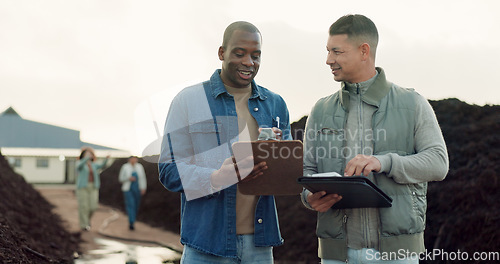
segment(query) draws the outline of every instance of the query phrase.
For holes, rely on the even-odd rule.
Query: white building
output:
[[[81,148],[85,146],[93,147],[97,157],[101,158],[108,155],[112,158],[121,158],[131,156],[128,151],[120,150],[98,145],[87,143],[81,141],[79,131],[32,121],[24,119],[11,107],[0,114],[0,151],[2,155],[6,157],[16,173],[23,175],[27,182],[32,183],[74,183],[76,175],[76,161],[81,152]],[[111,159],[107,165],[111,165]]]

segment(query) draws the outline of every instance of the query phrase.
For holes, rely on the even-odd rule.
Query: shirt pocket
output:
[[[189,125],[189,132],[194,153],[194,159],[197,164],[203,164],[212,167],[218,166],[226,158],[227,154],[224,150],[224,148],[219,147],[222,143],[219,133],[223,130],[223,124],[219,122],[215,122],[211,120],[204,121],[195,123]]]
[[[220,140],[219,133],[222,129],[222,123],[215,122],[212,120],[208,120],[204,121],[190,124],[188,129],[192,142],[193,146],[195,150],[195,154],[201,153],[209,150],[219,145],[220,145]]]
[[[205,120],[207,121],[203,121],[195,123],[189,124],[189,132],[190,134],[199,133],[206,134],[217,133],[218,130],[220,130],[220,126],[222,126],[222,123],[216,122],[212,120]]]

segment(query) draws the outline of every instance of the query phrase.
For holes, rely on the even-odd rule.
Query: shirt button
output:
[[[258,223],[260,224],[264,221],[262,219],[258,219]]]
[[[256,112],[259,110],[258,107],[256,107],[253,109],[255,113]]]

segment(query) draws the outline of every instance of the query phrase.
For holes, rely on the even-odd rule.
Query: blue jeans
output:
[[[405,258],[401,259],[402,255],[395,255],[399,258],[395,260],[388,260],[386,255],[374,249],[363,248],[358,250],[354,249],[348,248],[348,262],[356,264],[373,264],[377,263],[390,264],[418,264],[419,262],[418,258],[415,259],[411,258]],[[345,264],[345,261],[322,259],[320,264]]]
[[[272,247],[254,247],[254,235],[237,235],[237,258],[226,258],[204,253],[185,245],[181,260],[181,264],[272,264],[273,260]]]
[[[125,192],[123,192],[125,201],[125,206],[128,216],[130,225],[131,224],[132,226],[134,224],[136,220],[136,216],[138,211],[141,198],[141,194],[139,189],[137,188],[130,188],[130,190]]]

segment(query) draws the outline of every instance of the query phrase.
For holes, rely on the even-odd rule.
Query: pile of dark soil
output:
[[[8,163],[0,153],[0,193],[1,197],[0,208],[0,263],[31,263],[35,264],[46,263],[72,263],[74,254],[78,249],[78,245],[80,241],[79,233],[75,234],[71,234],[66,231],[59,216],[52,213],[53,206],[49,203],[29,184],[25,181],[23,177],[13,172]]]
[[[440,101],[430,101],[435,111],[447,145],[450,161],[450,168],[446,179],[442,182],[435,182],[429,183],[428,192],[428,202],[427,225],[425,240],[427,249],[441,249],[446,252],[468,252],[470,258],[476,252],[498,252],[500,248],[500,231],[497,224],[500,220],[500,194],[499,190],[500,186],[500,105],[487,105],[482,107],[475,105],[469,105],[456,99],[448,99]]]
[[[500,247],[500,232],[496,223],[500,222],[500,207],[497,203],[500,199],[499,185],[500,153],[500,106],[483,106],[469,105],[456,99],[447,99],[439,101],[430,101],[436,113],[446,141],[450,158],[450,169],[445,181],[429,183],[428,192],[428,208],[425,241],[428,250],[441,249],[446,252],[468,252],[470,257],[475,252],[497,252]],[[317,252],[317,239],[315,235],[316,213],[304,208],[298,196],[276,197],[282,235],[285,239],[285,244],[274,249],[275,258],[281,263],[318,263]],[[138,216],[138,220],[179,233],[179,194],[169,192],[159,183],[157,165],[142,161],[148,175],[148,193],[144,196]],[[117,178],[120,166],[127,161],[119,160],[102,174],[101,202],[123,210],[123,199]],[[303,118],[292,124],[292,135],[297,139],[301,139],[307,117]],[[437,260],[431,263],[441,262]]]

